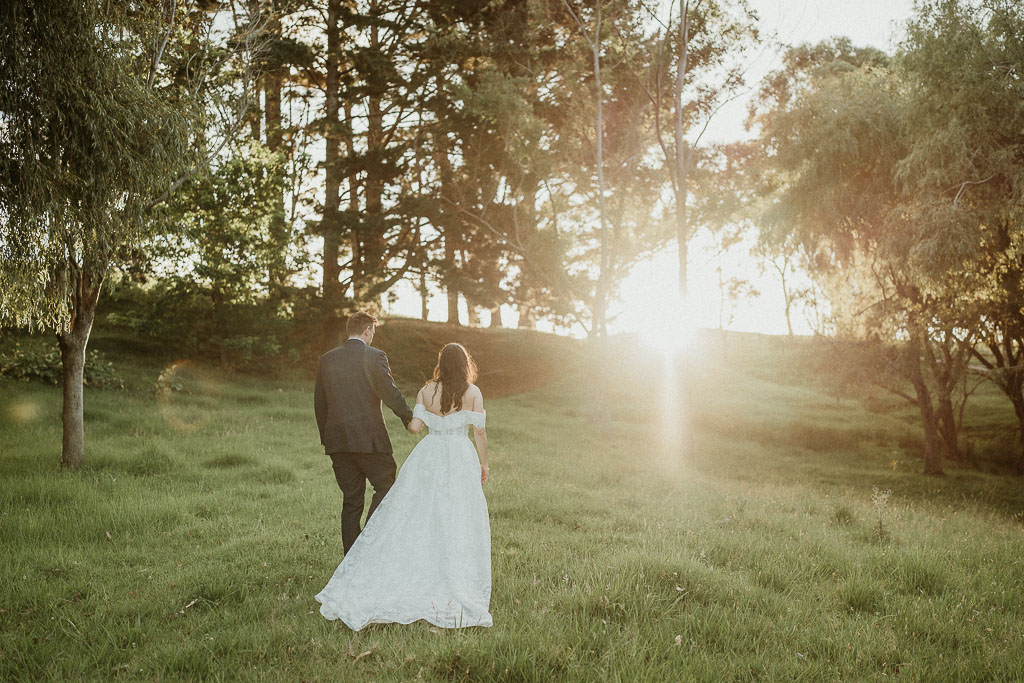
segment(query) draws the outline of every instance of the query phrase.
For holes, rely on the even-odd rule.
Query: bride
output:
[[[488,477],[488,458],[483,397],[474,383],[477,368],[466,349],[455,342],[442,347],[431,381],[419,390],[409,429],[415,434],[427,426],[430,433],[417,444],[398,473],[396,480],[317,599],[321,614],[329,620],[340,619],[354,631],[373,623],[409,623],[422,619],[443,628],[493,625],[489,607],[491,589],[490,530],[486,502],[482,488]],[[471,445],[466,431],[472,425],[477,449]]]

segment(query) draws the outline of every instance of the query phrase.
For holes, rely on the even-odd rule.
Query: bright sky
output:
[[[817,42],[833,36],[846,35],[857,45],[870,45],[891,52],[899,38],[901,25],[912,13],[912,0],[859,0],[855,2],[837,2],[833,0],[748,0],[760,17],[763,34],[774,34],[785,43]],[[689,254],[690,322],[697,327],[718,328],[720,305],[717,267],[721,265],[724,278],[736,277],[749,281],[761,296],[739,302],[725,311],[726,327],[733,330],[778,334],[786,333],[781,287],[770,271],[762,274],[757,262],[749,253],[751,241],[737,245],[723,256],[720,263],[709,254],[710,240],[699,233],[691,242]],[[644,329],[652,320],[663,316],[676,288],[676,252],[674,247],[638,266],[621,286],[621,301],[612,305],[609,327],[613,333],[632,332]],[[747,97],[740,97],[719,112],[705,136],[708,141],[725,141],[748,137],[742,126],[746,115]],[[408,282],[395,289],[399,299],[390,308],[391,314],[419,317],[421,300]],[[780,51],[767,48],[749,65],[748,80],[752,85],[780,64]],[[429,303],[430,320],[445,320],[447,303],[439,293]],[[799,309],[793,316],[794,331],[799,334],[810,334],[811,328]],[[518,315],[510,306],[503,310],[503,321],[506,326],[516,325]],[[541,323],[537,326],[550,331],[552,326]],[[485,311],[482,315],[484,325],[489,319]],[[466,322],[464,306],[462,321]]]

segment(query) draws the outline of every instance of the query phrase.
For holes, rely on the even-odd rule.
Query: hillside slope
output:
[[[478,385],[485,396],[494,397],[526,392],[542,386],[575,364],[585,344],[579,340],[529,330],[472,328],[400,318],[390,318],[378,327],[373,344],[387,353],[393,373],[403,389],[417,389],[431,376],[440,349],[449,342],[461,342],[470,352],[479,368]]]

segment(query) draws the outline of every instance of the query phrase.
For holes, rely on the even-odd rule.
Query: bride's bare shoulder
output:
[[[467,409],[479,412],[483,411],[483,398],[482,393],[478,387],[474,384],[469,384],[469,385],[464,395],[463,402]]]

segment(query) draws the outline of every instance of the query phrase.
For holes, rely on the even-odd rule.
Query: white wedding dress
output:
[[[340,619],[350,628],[357,631],[372,623],[409,623],[422,619],[443,628],[493,625],[489,607],[491,587],[490,529],[487,508],[481,484],[481,466],[467,431],[468,426],[485,427],[485,413],[463,410],[443,416],[431,413],[418,403],[412,414],[423,421],[430,432],[415,447],[398,473],[396,480],[325,587],[316,597],[322,615],[331,620]]]

